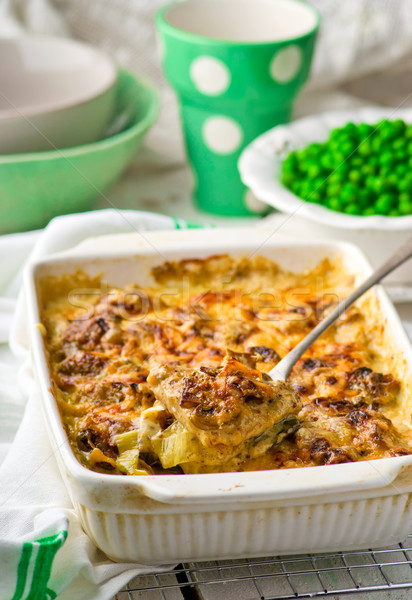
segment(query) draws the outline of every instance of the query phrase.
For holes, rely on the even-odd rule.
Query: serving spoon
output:
[[[298,360],[320,335],[334,323],[356,300],[377,283],[408,259],[412,257],[412,234],[406,240],[390,258],[347,297],[341,301],[329,315],[319,322],[317,326],[274,367],[268,374],[274,380],[286,381],[291,370]]]

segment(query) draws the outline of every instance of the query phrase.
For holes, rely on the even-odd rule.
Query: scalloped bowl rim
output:
[[[150,95],[150,105],[144,115],[125,129],[117,133],[93,142],[61,149],[55,149],[36,152],[32,152],[0,155],[0,165],[5,164],[32,162],[36,162],[70,158],[91,152],[102,151],[108,147],[115,146],[146,131],[155,121],[158,115],[160,104],[158,93],[154,85],[146,78],[125,69],[119,69],[118,72],[119,77],[123,74],[133,79],[139,88],[144,90]]]
[[[321,224],[342,229],[383,230],[391,231],[412,229],[412,215],[397,217],[389,217],[377,215],[363,217],[348,215],[330,210],[320,205],[303,201],[284,186],[278,178],[282,161],[280,153],[287,143],[295,142],[293,148],[305,147],[310,142],[325,140],[328,134],[303,141],[301,146],[297,145],[294,136],[313,130],[321,122],[324,132],[342,125],[348,121],[373,123],[382,118],[396,117],[412,122],[412,109],[395,110],[388,108],[365,107],[359,109],[332,111],[304,117],[284,125],[279,125],[259,136],[245,148],[240,157],[238,165],[242,181],[250,188],[256,197],[284,213],[299,216]]]

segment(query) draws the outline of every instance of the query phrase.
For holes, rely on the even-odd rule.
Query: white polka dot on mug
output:
[[[281,50],[275,54],[270,64],[270,72],[271,76],[276,82],[283,83],[287,83],[293,79],[298,75],[302,62],[302,54],[299,47],[295,45],[291,45],[286,48]]]
[[[193,83],[197,90],[203,94],[211,96],[219,95],[225,92],[228,88],[230,84],[231,78],[230,72],[228,68],[223,62],[216,58],[209,56],[200,56],[193,61],[190,66],[190,76]]]
[[[203,136],[205,143],[209,149],[217,154],[230,154],[236,151],[242,143],[243,138],[243,134],[241,126],[231,118],[224,116],[212,116],[207,119],[203,126]]]

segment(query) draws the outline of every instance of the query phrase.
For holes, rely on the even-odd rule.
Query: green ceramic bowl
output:
[[[116,87],[116,102],[115,115],[106,138],[90,144],[59,150],[10,155],[0,155],[0,234],[44,227],[53,216],[91,209],[97,197],[113,184],[133,158],[146,133],[156,119],[159,108],[158,96],[153,86],[130,72],[120,71]],[[120,128],[120,133],[110,133]]]

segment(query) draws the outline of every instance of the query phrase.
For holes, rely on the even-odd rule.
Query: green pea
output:
[[[373,166],[369,164],[364,164],[360,169],[361,172],[364,178],[370,175],[374,174],[375,170]]]
[[[283,166],[293,167],[298,163],[298,159],[295,153],[292,153],[285,157],[282,167]]]
[[[382,194],[379,199],[380,202],[388,207],[388,213],[390,209],[394,208],[397,202],[397,197],[392,193],[385,193],[387,194]]]
[[[286,187],[290,187],[293,183],[295,178],[293,174],[285,173],[283,173],[281,179],[282,184],[286,186]]]
[[[353,215],[359,215],[360,213],[359,207],[354,203],[350,203],[344,207],[344,211],[346,214]]]
[[[386,195],[382,195],[384,196],[379,197],[374,204],[374,208],[377,214],[381,214],[384,215],[388,213],[392,208],[392,199]]]
[[[317,143],[310,143],[306,148],[307,152],[312,155],[316,155],[321,149],[321,144]]]
[[[377,170],[381,167],[380,166],[379,160],[377,155],[371,155],[368,160],[369,164],[376,170]]]
[[[305,200],[306,198],[310,193],[310,192],[305,189],[301,186],[295,193],[300,199]]]
[[[356,202],[357,192],[357,188],[352,184],[345,184],[342,189],[341,194],[341,198],[343,202],[347,205],[351,204]]]
[[[316,177],[316,179],[313,179],[312,182],[313,188],[320,191],[320,192],[324,193],[326,189],[327,181],[326,183],[326,178],[321,175],[320,177]]]
[[[316,164],[316,161],[312,161],[312,159],[306,155],[302,156],[304,157],[300,157],[299,162],[299,167],[302,172],[306,172],[310,165],[312,164]]]
[[[322,173],[322,169],[318,164],[314,163],[310,164],[309,163],[307,170],[307,174],[309,178],[317,178]]]
[[[382,140],[388,141],[393,139],[395,138],[397,134],[396,132],[390,124],[390,122],[388,122],[388,124],[382,126],[379,131],[379,134]]]
[[[296,154],[297,158],[299,162],[300,163],[304,162],[307,158],[307,154],[305,151],[305,149],[302,149],[296,152]]]
[[[321,156],[319,160],[320,164],[324,169],[328,170],[332,170],[334,166],[333,156],[328,152],[330,151],[325,150],[323,154]]]
[[[301,181],[298,179],[297,179],[290,185],[290,189],[297,195],[300,196],[301,194]]]
[[[373,194],[368,190],[364,188],[360,188],[357,194],[357,201],[358,203],[361,208],[367,208],[372,202],[373,204]]]
[[[349,170],[350,162],[350,160],[346,160],[337,165],[334,171],[335,172],[342,178],[345,178]]]
[[[398,183],[398,178],[395,172],[392,171],[388,176],[387,174],[386,179],[391,188],[396,188]]]
[[[311,192],[311,193],[306,200],[314,203],[322,203],[322,195],[317,191],[315,190]]]
[[[392,128],[397,135],[401,135],[405,132],[406,128],[406,124],[404,120],[401,119],[397,119],[392,122]]]
[[[401,203],[410,203],[408,202],[412,201],[412,195],[407,192],[403,192],[399,194],[398,198],[398,202]]]
[[[412,204],[409,202],[400,202],[398,206],[398,210],[399,214],[404,216],[408,215],[412,213]]]
[[[384,119],[379,120],[376,124],[375,128],[378,130],[379,130],[383,127],[384,127],[391,123],[390,122],[388,119],[382,118]]]
[[[378,194],[380,194],[386,191],[391,188],[390,183],[388,186],[388,183],[386,179],[382,177],[375,177],[373,187],[372,189]]]
[[[339,212],[341,212],[343,209],[340,199],[337,197],[329,197],[325,202],[325,206],[330,209]]]
[[[362,174],[357,170],[352,170],[348,172],[348,180],[356,184],[360,184],[359,183],[362,179]]]
[[[392,193],[397,193],[398,180],[395,173],[391,170],[392,171],[387,174],[386,174],[384,178],[387,186],[387,190],[391,192]]]
[[[373,126],[370,125],[365,123],[361,123],[358,127],[358,132],[360,137],[364,139],[371,136],[371,135],[374,130]]]
[[[357,144],[353,142],[348,140],[346,141],[340,145],[339,150],[341,152],[347,157],[349,157],[354,154],[357,148]]]
[[[395,139],[394,139],[392,143],[392,147],[394,151],[400,150],[404,151],[406,149],[407,145],[407,140],[403,137],[399,137]]]
[[[295,170],[290,164],[291,163],[283,163],[282,166],[282,173],[285,174],[292,174],[296,171]]]
[[[394,152],[394,157],[397,164],[402,164],[407,162],[408,158],[406,151],[401,150],[397,150],[399,151]]]
[[[327,145],[327,149],[332,153],[339,151],[342,143],[341,139],[337,138],[334,138],[330,140]]]
[[[374,136],[371,141],[370,144],[373,151],[373,152],[378,154],[384,151],[385,147],[385,145],[381,138],[378,136]]]
[[[375,176],[373,175],[369,175],[371,176],[366,177],[364,181],[364,185],[366,189],[371,190],[373,190],[375,185],[374,180],[375,182]]]
[[[412,178],[410,178],[406,173],[403,178],[398,181],[398,189],[402,192],[407,192],[412,191]]]
[[[349,170],[353,170],[357,169],[360,170],[365,163],[364,164],[364,159],[356,154],[354,154],[350,159],[348,162],[349,168]]]
[[[326,190],[328,197],[339,197],[341,193],[342,189],[342,185],[339,183],[333,183],[333,182],[328,184]]]
[[[356,135],[357,133],[357,127],[354,123],[349,121],[350,122],[347,122],[343,128],[343,131],[348,135]]]
[[[312,191],[312,187],[309,185],[307,181],[303,181],[301,182],[300,191],[300,195],[302,198],[306,198],[310,195]]]
[[[384,180],[385,180],[387,187],[394,187],[393,184],[389,178],[390,176],[393,172],[393,166],[392,168],[388,166],[384,166],[380,168],[378,172],[378,176]]]
[[[314,163],[319,164],[319,159],[320,153],[314,150],[308,148],[306,160],[311,163]]]
[[[328,176],[326,180],[328,185],[331,184],[339,184],[341,185],[344,181],[344,179],[342,173],[338,170],[333,172],[329,175]]]
[[[319,203],[317,199],[315,194],[314,193],[310,193],[303,199],[307,202],[317,204]]]
[[[365,157],[369,156],[373,152],[373,148],[372,144],[369,140],[365,140],[360,144],[357,151],[360,156]]]
[[[332,140],[336,139],[340,137],[342,133],[342,129],[340,128],[335,128],[331,130],[329,137],[330,140]]]
[[[392,152],[386,150],[378,157],[379,161],[379,162],[382,166],[386,166],[391,167],[396,163],[396,160]]]
[[[333,156],[335,168],[338,168],[341,164],[346,162],[347,159],[347,155],[339,151],[335,151],[333,154]]]

